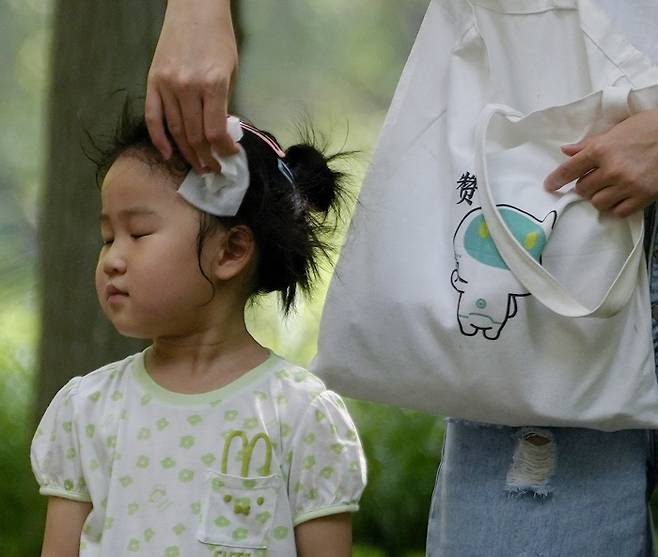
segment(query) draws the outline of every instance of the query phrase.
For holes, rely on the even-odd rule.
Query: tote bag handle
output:
[[[482,109],[475,131],[475,169],[478,182],[483,215],[492,238],[503,260],[517,279],[537,300],[557,314],[567,317],[610,317],[622,310],[627,304],[637,285],[638,273],[643,261],[643,244],[644,230],[643,214],[640,210],[625,219],[630,231],[633,247],[614,280],[598,304],[592,307],[577,299],[518,242],[509,229],[496,205],[490,186],[487,172],[486,147],[489,126],[493,118],[500,114],[514,124],[524,116],[508,106],[491,104]],[[600,92],[577,102],[591,104],[593,96],[600,95],[595,105],[602,106],[605,120],[620,121],[629,114],[628,103],[628,89],[625,94],[618,92]]]

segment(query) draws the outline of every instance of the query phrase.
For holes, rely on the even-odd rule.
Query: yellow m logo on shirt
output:
[[[226,437],[222,459],[222,473],[228,474],[228,461],[230,449],[235,439],[240,439],[242,452],[241,461],[241,476],[246,477],[249,475],[249,471],[254,450],[258,442],[262,440],[265,447],[265,462],[263,468],[264,475],[270,475],[272,452],[272,444],[268,436],[264,432],[257,433],[250,441],[244,431],[238,430],[234,430]]]

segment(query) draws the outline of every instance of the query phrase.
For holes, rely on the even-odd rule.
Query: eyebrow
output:
[[[131,207],[133,208],[124,209],[119,211],[118,215],[120,219],[129,219],[133,217],[146,216],[157,216],[156,212],[148,208],[144,207]],[[101,213],[99,217],[99,222],[105,222],[111,219],[107,213]]]

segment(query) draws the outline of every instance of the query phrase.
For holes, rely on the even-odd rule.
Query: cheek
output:
[[[155,286],[155,290],[161,293],[171,301],[178,300],[185,305],[189,303],[199,303],[199,299],[205,302],[212,292],[212,286],[204,277],[200,270],[196,250],[196,244],[192,246],[186,245],[174,246],[147,268],[140,269],[144,281]],[[204,263],[204,271],[208,277],[212,277],[209,272],[211,267]]]
[[[100,258],[99,259],[95,271],[95,285],[97,294],[99,301],[102,301],[102,297],[101,295],[107,283],[107,279],[105,274],[103,273]]]
[[[211,283],[208,282],[201,272],[197,258],[194,256],[184,260],[172,261],[172,265],[167,268],[158,278],[162,287],[170,291],[172,296],[178,297],[195,299],[199,296],[205,298],[212,289]],[[204,266],[204,273],[211,279],[209,268]]]

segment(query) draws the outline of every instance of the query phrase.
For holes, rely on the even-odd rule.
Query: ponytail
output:
[[[298,288],[309,294],[314,280],[318,277],[322,261],[328,257],[332,250],[328,235],[336,229],[330,216],[340,219],[340,209],[345,198],[345,175],[336,168],[336,162],[348,154],[342,153],[326,156],[323,147],[318,146],[314,135],[306,131],[303,141],[287,149],[283,160],[266,144],[253,134],[245,133],[241,142],[247,153],[251,179],[249,188],[242,205],[235,218],[250,227],[254,233],[258,247],[259,257],[254,293],[278,292],[284,313],[288,313],[294,305]],[[273,135],[260,131],[274,141]],[[284,162],[286,169],[281,169],[280,162]]]

